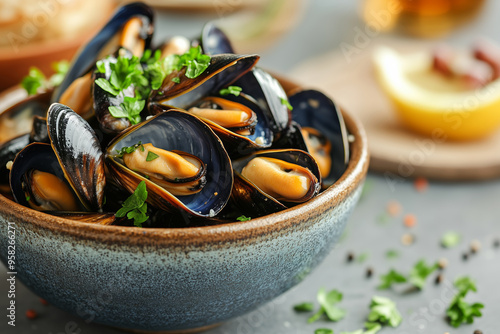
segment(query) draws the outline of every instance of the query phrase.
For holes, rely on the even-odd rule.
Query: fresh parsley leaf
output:
[[[423,289],[426,280],[428,276],[438,269],[438,264],[436,263],[432,265],[427,265],[425,260],[421,260],[416,263],[409,274],[408,281],[418,288]]]
[[[457,279],[454,284],[458,291],[447,310],[447,314],[449,318],[450,324],[454,327],[458,327],[462,324],[466,323],[469,324],[473,323],[475,317],[482,317],[481,309],[485,307],[482,303],[478,303],[470,304],[465,301],[465,298],[468,292],[471,291],[478,292],[475,283],[468,277],[462,277]]]
[[[179,63],[180,66],[186,66],[186,71],[185,76],[192,79],[197,77],[203,73],[209,65],[211,60],[210,56],[206,55],[202,53],[201,46],[196,47],[192,47],[184,54],[180,56]]]
[[[314,304],[310,302],[303,302],[305,303],[298,304],[294,306],[294,310],[297,312],[312,312],[314,309]]]
[[[41,71],[41,70],[35,67],[31,67],[27,76],[22,79],[21,86],[27,91],[28,95],[32,95],[36,94],[39,88],[48,89],[58,86],[62,81],[69,68],[69,63],[63,59],[62,61],[56,62],[52,64],[52,68],[53,68],[55,72],[48,80],[45,76]]]
[[[141,122],[140,114],[143,109],[145,105],[145,100],[140,100],[136,98],[125,96],[123,102],[118,106],[109,106],[108,109],[111,115],[116,118],[126,118],[133,124],[137,124]]]
[[[446,248],[451,248],[457,245],[461,240],[461,236],[460,234],[456,232],[451,231],[444,234],[441,239],[441,245]]]
[[[180,83],[180,78],[179,77],[175,77],[171,79],[171,81],[176,83]]]
[[[403,283],[407,282],[407,281],[406,277],[402,274],[398,272],[393,269],[391,269],[387,274],[383,275],[380,276],[381,280],[381,284],[378,287],[378,289],[389,289],[393,284],[398,283]]]
[[[134,225],[141,228],[143,223],[150,217],[146,215],[147,209],[147,205],[145,202],[147,198],[148,194],[145,182],[141,181],[132,195],[125,200],[122,205],[122,208],[117,211],[115,215],[117,217],[124,217],[126,214],[128,219],[134,220]]]
[[[251,220],[251,217],[247,217],[244,215],[242,215],[238,217],[235,219],[242,222],[244,221],[248,221]]]
[[[325,289],[321,288],[317,294],[317,299],[320,305],[320,309],[313,315],[308,319],[308,322],[311,323],[318,320],[324,313],[330,321],[338,321],[344,318],[346,314],[345,310],[338,308],[336,305],[342,300],[343,296],[340,292],[336,290],[332,290],[327,293]]]
[[[349,332],[346,332],[344,331],[339,334],[364,334],[364,331],[361,329],[358,330]]]
[[[149,162],[154,160],[158,158],[160,156],[155,153],[150,151],[149,150],[146,158],[146,161]]]
[[[95,82],[96,84],[105,91],[113,95],[114,96],[116,96],[121,92],[115,88],[109,81],[103,78],[99,78],[95,80]]]
[[[27,196],[25,198],[27,202],[29,202],[31,198],[29,195],[25,195]]]
[[[381,324],[373,322],[365,322],[364,327],[365,325],[366,330],[362,333],[365,334],[374,334],[381,330],[382,328]]]
[[[39,69],[35,67],[31,67],[29,71],[29,74],[22,79],[21,85],[28,93],[28,95],[33,95],[37,93],[38,88],[44,87],[44,84],[46,80],[45,76]]]
[[[370,308],[370,312],[368,316],[368,322],[377,322],[383,325],[389,325],[392,327],[397,327],[401,323],[402,319],[400,312],[398,311],[394,302],[387,298],[378,296],[374,296],[371,301]]]
[[[229,87],[220,90],[219,93],[221,96],[225,96],[231,94],[235,96],[239,96],[242,90],[242,88],[238,86],[227,86]]]
[[[320,329],[316,329],[314,333],[317,334],[334,334],[334,331],[330,329],[324,328],[318,328]]]
[[[281,99],[281,104],[286,106],[290,111],[294,109],[293,108],[289,102],[288,99],[282,98]]]

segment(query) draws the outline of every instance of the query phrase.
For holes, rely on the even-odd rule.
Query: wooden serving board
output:
[[[433,47],[430,42],[417,42],[395,38],[372,39],[370,47],[356,50],[360,53],[353,54],[348,59],[339,49],[302,63],[292,71],[290,78],[306,87],[319,89],[328,95],[350,113],[360,119],[366,130],[371,158],[370,170],[384,173],[386,177],[394,179],[416,177],[424,177],[441,180],[479,180],[500,177],[500,131],[483,140],[470,142],[460,142],[436,140],[416,134],[407,129],[399,121],[390,102],[377,83],[372,62],[372,53],[375,47],[382,45],[389,46],[403,52]]]

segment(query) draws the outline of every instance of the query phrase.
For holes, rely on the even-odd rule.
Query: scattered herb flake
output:
[[[368,322],[377,322],[383,325],[388,325],[392,327],[397,327],[401,323],[402,319],[400,312],[397,310],[396,305],[393,301],[387,298],[378,296],[374,296],[371,301],[370,308],[370,312],[368,316]]]
[[[235,96],[239,96],[242,90],[242,88],[238,86],[227,86],[229,87],[220,90],[219,93],[221,96],[225,96],[231,94]]]
[[[342,299],[343,294],[336,290],[332,290],[327,293],[325,289],[321,287],[317,294],[317,299],[320,305],[320,309],[313,315],[308,319],[308,324],[317,321],[324,313],[330,321],[338,321],[344,318],[346,314],[345,310],[341,309],[336,306]]]
[[[365,253],[360,254],[357,258],[356,261],[359,263],[363,263],[369,258],[369,254],[365,252]]]
[[[462,277],[457,279],[454,284],[458,291],[457,295],[453,299],[450,305],[447,310],[447,315],[449,318],[450,324],[454,327],[458,327],[462,324],[472,324],[474,321],[474,317],[482,317],[481,309],[484,308],[484,304],[478,303],[470,304],[464,300],[466,296],[469,291],[478,292],[475,283],[468,277]]]
[[[180,83],[180,78],[179,77],[175,77],[170,80],[175,83]]]
[[[314,309],[314,304],[310,302],[303,302],[305,303],[298,304],[293,307],[296,312],[312,312]]]
[[[139,148],[142,151],[144,151],[144,146],[143,146],[141,141],[138,142],[138,143],[132,146],[128,147],[124,147],[119,150],[116,150],[118,158],[122,158],[124,154],[128,154],[132,153],[137,149]]]
[[[29,202],[31,198],[29,195],[26,195],[26,201]]]
[[[396,250],[390,249],[392,250],[388,250],[385,255],[386,255],[386,258],[390,259],[394,259],[399,257],[400,255],[398,251]]]
[[[248,221],[251,220],[251,217],[247,217],[244,215],[242,215],[238,217],[235,219],[242,222],[244,221]]]
[[[143,223],[150,217],[146,215],[147,209],[147,205],[146,201],[148,194],[145,182],[141,181],[132,195],[131,195],[122,203],[122,208],[117,211],[115,215],[117,217],[124,217],[126,214],[128,219],[134,220],[134,225],[141,228]]]
[[[317,334],[334,334],[334,331],[330,329],[324,328],[318,328],[320,329],[316,329],[314,333]]]
[[[451,248],[457,245],[461,240],[461,236],[460,234],[456,232],[451,231],[444,234],[441,239],[441,245],[446,248]]]
[[[393,269],[391,269],[387,274],[383,275],[380,276],[381,282],[381,283],[377,288],[382,290],[383,289],[387,289],[391,288],[393,284],[399,283],[403,283],[407,282],[407,278],[402,274],[398,272]]]
[[[158,158],[160,156],[154,153],[155,152],[148,151],[147,158],[146,156],[146,161],[149,162],[154,160]]]
[[[408,281],[419,289],[423,289],[426,280],[429,275],[439,268],[438,262],[432,265],[427,265],[425,260],[419,260],[412,269],[408,277]]]

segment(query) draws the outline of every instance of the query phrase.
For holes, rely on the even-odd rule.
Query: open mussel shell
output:
[[[276,150],[265,150],[256,152],[248,156],[233,161],[233,165],[235,181],[231,197],[232,202],[246,215],[253,217],[258,217],[276,212],[298,204],[297,202],[278,200],[261,189],[242,175],[243,168],[254,158],[272,158],[280,160],[307,168],[314,176],[311,182],[310,188],[307,194],[308,198],[312,198],[319,193],[321,181],[321,177],[319,171],[318,166],[313,158],[306,152],[301,150],[293,149]]]
[[[0,144],[23,134],[29,133],[32,128],[33,116],[40,116],[45,117],[46,112],[50,102],[50,95],[52,94],[52,90],[31,96],[27,96],[25,91],[23,90],[19,95],[17,90],[12,92],[12,94],[16,93],[21,98],[17,99],[14,95],[14,102],[9,105],[2,105],[2,111],[0,111]],[[4,95],[6,100],[10,99],[9,95]]]
[[[208,22],[204,27],[202,31],[201,39],[201,43],[202,49],[205,54],[211,55],[227,53],[235,53],[231,43],[227,35],[212,22]]]
[[[24,134],[8,141],[0,145],[0,193],[4,194],[8,194],[10,192],[9,177],[10,172],[7,168],[7,164],[11,161],[13,161],[17,154],[25,147],[29,144],[29,134]]]
[[[43,143],[32,143],[19,152],[13,162],[10,173],[10,186],[15,201],[25,206],[30,207],[29,198],[30,194],[34,192],[31,188],[31,186],[27,177],[33,171],[38,171],[52,174],[65,183],[70,191],[73,191],[66,179],[63,171],[54,152],[49,144]],[[78,198],[77,195],[73,193],[76,202]],[[84,209],[82,204],[79,211]]]
[[[90,125],[80,116],[68,107],[58,103],[54,103],[49,108],[47,115],[47,126],[51,144],[63,170],[66,178],[76,192],[80,200],[88,211],[97,211],[102,208],[104,196],[105,178],[104,156],[99,141]]]
[[[185,109],[193,103],[203,97],[217,92],[222,88],[228,86],[253,68],[256,63],[259,59],[259,55],[249,55],[219,54],[211,57],[210,64],[205,71],[195,78],[191,79],[185,76],[185,67],[179,71],[174,71],[165,78],[161,88],[152,92],[149,101],[151,103],[161,104],[169,107]],[[173,78],[179,78],[179,83],[172,81]]]
[[[182,215],[204,217],[213,217],[223,209],[229,199],[233,183],[232,167],[229,157],[220,140],[208,126],[195,116],[178,110],[171,110],[162,113],[126,130],[118,136],[109,144],[106,156],[110,173],[116,182],[132,193],[141,181],[145,181],[148,192],[147,202],[153,206],[167,211],[181,213]],[[196,157],[204,163],[206,170],[204,187],[197,193],[181,196],[176,196],[144,176],[128,168],[117,154],[122,148],[134,146],[139,143],[145,144],[150,143],[157,148],[170,151],[181,151]]]
[[[139,18],[142,22],[142,26],[140,32],[133,32],[131,38],[137,38],[144,41],[144,49],[148,48],[152,37],[153,31],[154,12],[150,7],[145,4],[138,2],[134,2],[123,6],[119,8],[105,26],[99,31],[95,37],[80,50],[73,60],[67,73],[60,86],[54,92],[52,96],[52,102],[58,102],[64,92],[76,79],[81,77],[86,73],[90,71],[98,59],[102,58],[114,52],[120,45],[120,37],[116,35],[121,32],[123,27],[133,18]]]
[[[254,112],[256,119],[248,128],[226,128],[209,120],[203,119],[212,129],[222,141],[231,158],[237,158],[249,154],[254,151],[269,148],[272,144],[274,136],[271,127],[271,122],[264,111],[256,102],[253,98],[245,94],[241,94],[236,96],[230,94],[225,96],[211,96],[205,97],[196,102],[194,106],[204,105],[208,103],[218,105],[222,108],[228,109],[241,110],[247,109]]]
[[[331,99],[321,92],[316,90],[301,90],[290,95],[289,101],[293,108],[292,113],[293,121],[297,122],[301,127],[308,127],[316,129],[330,141],[331,145],[330,153],[332,164],[329,175],[323,178],[323,182],[324,186],[329,186],[342,176],[346,169],[349,161],[349,151],[348,134],[340,109]],[[296,131],[294,135],[301,135],[300,131]]]
[[[242,92],[254,98],[262,109],[266,112],[268,120],[272,120],[272,130],[276,140],[280,138],[285,133],[289,126],[291,121],[291,115],[286,104],[287,96],[282,86],[272,75],[258,67],[255,67],[233,84],[242,88]]]

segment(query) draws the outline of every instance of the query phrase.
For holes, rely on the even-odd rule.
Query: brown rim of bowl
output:
[[[359,121],[342,110],[343,117],[349,132],[356,139],[350,144],[351,152],[350,160],[347,169],[341,178],[315,198],[307,202],[280,212],[243,222],[235,222],[211,226],[178,228],[145,228],[99,225],[80,222],[54,216],[25,207],[10,200],[0,194],[0,212],[8,219],[16,218],[17,222],[20,218],[38,228],[50,230],[58,233],[111,244],[146,245],[167,246],[200,245],[251,239],[260,237],[275,231],[285,230],[303,219],[318,215],[331,207],[339,204],[361,184],[367,172],[369,160],[366,136],[365,132]],[[298,87],[296,85],[283,79],[285,89]]]

